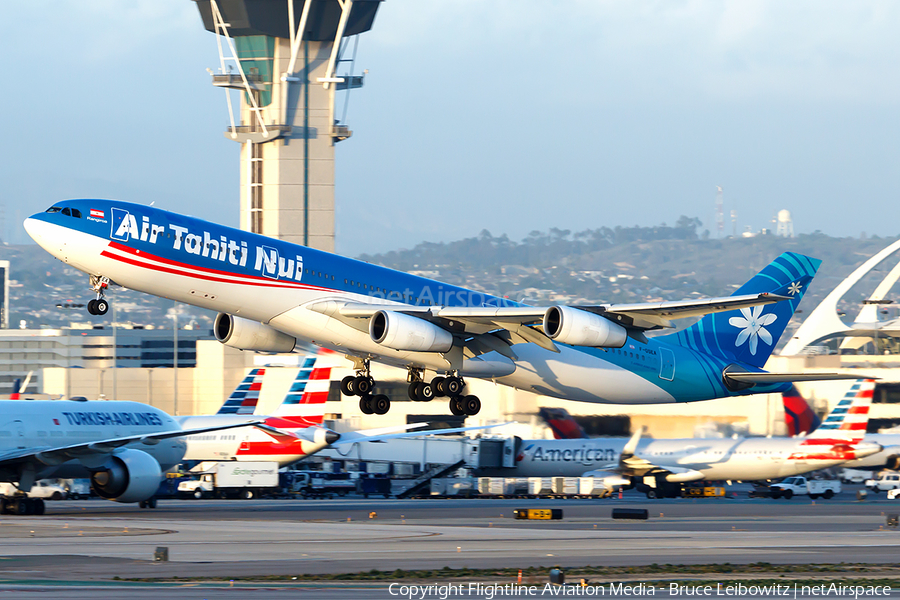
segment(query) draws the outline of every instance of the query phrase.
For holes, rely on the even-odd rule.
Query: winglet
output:
[[[623,458],[634,455],[635,452],[639,443],[640,439],[644,432],[644,427],[640,426],[625,445],[621,453],[621,455]]]

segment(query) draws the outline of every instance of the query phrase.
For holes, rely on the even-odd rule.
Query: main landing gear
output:
[[[97,298],[88,302],[87,307],[89,314],[94,315],[105,315],[108,311],[109,307],[109,303],[104,297],[104,293],[108,288],[110,280],[106,277],[91,275],[90,280],[91,289],[97,293]]]
[[[349,396],[360,396],[359,407],[364,414],[386,414],[390,409],[390,399],[384,394],[372,394],[375,382],[370,373],[370,365],[369,360],[364,360],[362,369],[358,370],[355,376],[348,376],[342,379],[340,387],[343,394]]]
[[[437,397],[449,397],[449,409],[454,416],[472,416],[479,413],[481,406],[481,400],[475,395],[464,395],[465,383],[462,378],[454,374],[447,377],[435,377],[430,384],[423,381],[422,376],[422,370],[410,368],[408,395],[411,401],[428,402]]]
[[[0,513],[4,514],[21,515],[43,515],[45,512],[45,507],[44,500],[39,498],[30,498],[24,497],[0,498]]]

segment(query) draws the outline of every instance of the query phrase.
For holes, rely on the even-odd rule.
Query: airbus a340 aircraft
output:
[[[289,465],[329,447],[364,442],[373,442],[396,438],[455,433],[500,427],[504,424],[419,431],[407,431],[425,427],[428,423],[421,423],[339,433],[324,426],[324,409],[331,381],[332,355],[325,360],[320,356],[306,356],[282,403],[271,416],[255,415],[265,368],[253,368],[229,397],[216,415],[175,417],[183,428],[200,428],[245,421],[251,413],[260,422],[256,427],[235,431],[201,433],[187,437],[187,446],[183,460],[190,461],[226,460],[247,461],[276,461],[281,466]]]
[[[677,439],[641,440],[640,429],[631,439],[614,438],[536,440],[525,441],[517,457],[516,477],[589,476],[604,478],[608,489],[636,483],[645,488],[649,497],[661,497],[671,494],[677,484],[702,480],[739,480],[750,481],[787,477],[837,465],[879,453],[883,447],[864,438],[874,382],[860,381],[854,384],[821,426],[809,436],[792,438]]]
[[[25,497],[37,480],[50,477],[73,478],[89,477],[94,491],[103,498],[128,503],[140,502],[142,509],[157,491],[163,472],[180,463],[185,451],[185,436],[258,424],[253,418],[243,417],[242,421],[183,430],[171,416],[156,408],[133,402],[60,400],[55,401],[11,400],[0,402],[0,481],[14,482],[20,494],[13,498],[0,498],[0,511],[18,514],[44,514],[44,501]]]
[[[847,377],[833,374],[770,374],[761,370],[816,272],[821,261],[791,252],[782,254],[733,294],[722,298],[638,304],[535,307],[146,206],[107,200],[66,200],[24,221],[28,234],[55,257],[88,274],[97,298],[89,302],[88,311],[99,315],[109,310],[105,294],[111,283],[220,312],[214,327],[217,339],[232,347],[265,352],[292,352],[300,339],[345,354],[354,361],[358,375],[342,383],[343,392],[359,396],[362,412],[385,414],[391,405],[387,396],[372,395],[371,360],[408,368],[411,399],[424,400],[447,395],[452,413],[475,415],[482,404],[476,396],[464,394],[464,376],[477,377],[555,397],[589,402],[635,404],[693,401],[753,393],[784,391],[788,381]],[[705,315],[700,321],[679,333],[648,339],[643,332],[672,326],[670,319]],[[426,370],[439,374],[426,383]]]

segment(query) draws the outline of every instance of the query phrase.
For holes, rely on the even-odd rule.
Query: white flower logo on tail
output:
[[[750,308],[741,308],[742,317],[730,317],[729,324],[733,326],[742,329],[738,335],[735,344],[737,348],[749,339],[749,347],[751,354],[755,355],[757,348],[759,339],[769,345],[773,345],[773,338],[766,328],[764,327],[773,323],[777,320],[777,315],[771,313],[767,314],[762,314],[763,306],[757,306]]]

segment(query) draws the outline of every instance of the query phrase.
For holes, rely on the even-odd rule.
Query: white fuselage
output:
[[[248,462],[269,461],[276,462],[281,466],[290,465],[322,449],[325,445],[322,440],[297,438],[282,436],[275,436],[254,427],[243,427],[186,436],[186,449],[183,460],[190,461],[241,461]],[[212,415],[175,417],[182,428],[200,428],[242,423],[247,421],[249,415]],[[287,423],[280,427],[298,435],[311,431],[311,428],[296,428]],[[253,416],[256,419],[279,422],[277,418]]]
[[[328,289],[325,279],[317,284],[317,277],[304,275],[304,287],[270,284],[230,275],[210,278],[208,273],[184,263],[178,265],[164,264],[110,246],[110,240],[47,222],[32,222],[28,232],[42,247],[61,260],[87,273],[100,274],[127,288],[264,323],[298,338],[338,352],[372,357],[381,362],[402,367],[413,365],[438,372],[447,372],[451,365],[439,352],[414,352],[393,350],[373,341],[368,331],[368,321],[360,319],[357,327],[308,307],[326,301],[371,303],[377,301],[363,291],[356,293]],[[512,387],[579,401],[636,404],[675,402],[674,397],[654,381],[665,383],[660,377],[662,365],[660,354],[644,349],[642,343],[635,341],[641,347],[634,351],[609,350],[618,353],[614,362],[560,344],[558,354],[530,343],[515,344],[511,348],[519,356],[515,362],[493,351],[465,361],[461,374],[492,379]],[[387,300],[376,300],[388,304],[398,304]]]
[[[0,402],[0,453],[56,448],[122,437],[157,433],[178,430],[179,426],[169,415],[160,410],[140,403],[112,401],[56,401],[13,400]],[[186,443],[180,438],[170,438],[149,444],[134,442],[122,447],[143,451],[156,459],[164,472],[181,462]],[[48,464],[36,472],[36,478],[59,477],[87,477],[89,470],[86,464],[97,460],[99,465],[104,459],[102,454],[78,461],[70,460],[58,465]],[[0,469],[0,477],[4,481],[17,481],[17,472]]]
[[[635,454],[664,469],[666,466],[700,471],[706,480],[758,480],[785,477],[837,465],[877,449],[868,447],[862,452],[833,451],[829,446],[804,446],[801,438],[740,438],[736,439],[692,439],[642,440]],[[580,476],[587,472],[598,470],[612,470],[618,463],[628,438],[594,438],[574,440],[525,440],[519,453],[515,475],[522,477]]]

